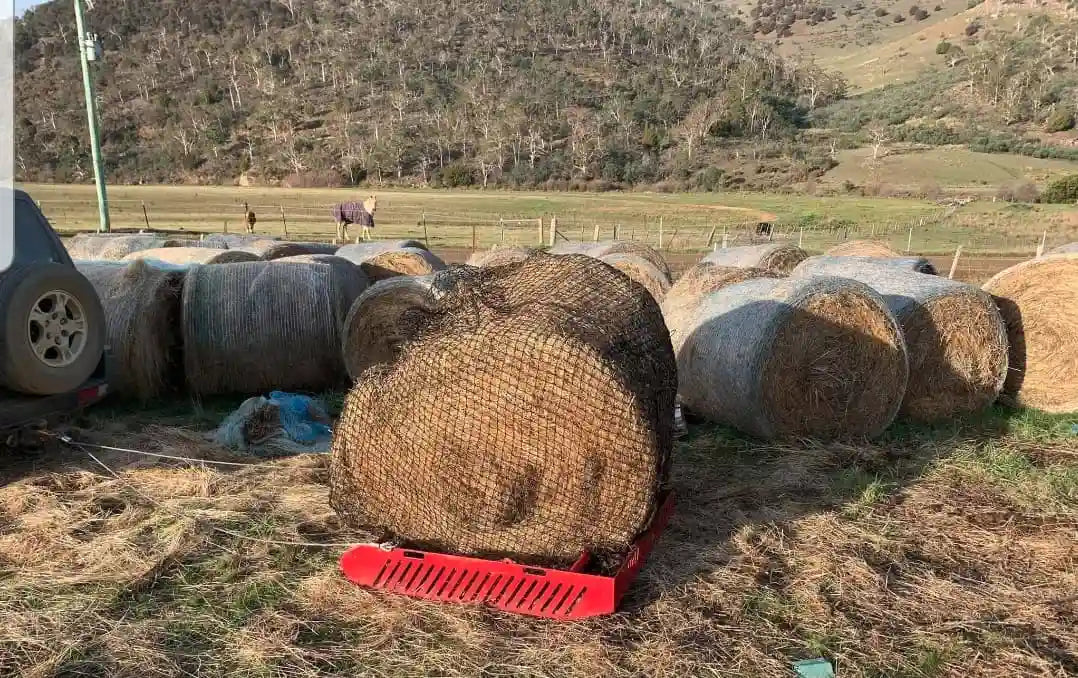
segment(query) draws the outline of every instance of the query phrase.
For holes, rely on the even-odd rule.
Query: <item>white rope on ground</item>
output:
[[[261,464],[245,464],[225,462],[212,462],[207,460],[191,459],[169,455],[161,455],[123,448],[96,445],[74,441],[69,436],[47,433],[71,446],[78,448],[112,477],[122,483],[153,506],[179,519],[190,518],[204,523],[205,519],[194,516],[186,516],[175,510],[165,506],[130,483],[86,448],[93,447],[106,450],[132,453],[188,461],[194,463],[224,463],[235,466],[253,466],[265,467]],[[318,548],[349,548],[360,545],[377,547],[383,550],[391,550],[397,546],[392,542],[385,543],[369,542],[327,543],[274,540],[247,535],[210,524],[206,524],[211,530],[239,539],[269,545]],[[223,545],[217,545],[227,550]]]
[[[104,450],[179,461],[195,464],[211,464],[235,467],[265,467],[266,463],[246,463],[219,461],[154,453],[132,449],[98,445],[90,443],[75,441],[69,437],[61,434],[54,434],[46,432],[46,434],[57,438],[66,444],[94,448]]]

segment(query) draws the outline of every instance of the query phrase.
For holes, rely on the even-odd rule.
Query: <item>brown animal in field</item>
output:
[[[248,234],[253,234],[255,229],[256,221],[257,223],[256,216],[253,210],[247,211],[245,219],[246,223],[246,230]]]
[[[371,195],[363,203],[353,202],[339,204],[334,207],[333,213],[337,229],[337,242],[342,244],[348,241],[347,229],[350,224],[357,224],[362,226],[362,232],[356,239],[356,243],[370,238],[370,229],[375,226],[373,215],[377,207],[377,198]]]

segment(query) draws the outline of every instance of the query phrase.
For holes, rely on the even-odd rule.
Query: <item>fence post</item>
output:
[[[148,217],[147,207],[144,200],[141,203],[142,210],[144,215],[144,219],[147,230],[150,230],[150,223]]]
[[[247,217],[250,211],[248,202],[245,201],[243,204],[243,217],[241,223],[245,224],[249,223]],[[250,228],[250,226],[247,227]]]
[[[663,250],[664,238],[664,216],[660,214],[659,221],[659,233],[658,246],[659,250]]]
[[[710,230],[707,241],[706,247],[711,248],[714,243],[714,237],[717,230],[717,225]]]
[[[804,227],[803,224],[800,228],[799,233],[799,237],[798,246],[800,249],[803,245],[803,241]]]
[[[618,241],[620,238],[620,224],[615,224],[614,228],[613,237],[614,241]]]
[[[1036,254],[1036,258],[1042,257],[1045,249],[1046,243],[1047,231],[1044,231],[1041,241],[1037,249]]]
[[[908,241],[907,246],[906,253],[909,254],[912,248],[912,239],[913,231],[914,227],[911,225],[909,229]]]
[[[544,239],[544,230],[543,217],[537,218],[538,236],[537,242],[540,247],[543,245]]]
[[[595,224],[594,228],[593,237],[593,242],[598,242],[599,240],[600,233],[600,229],[598,224]]]
[[[959,262],[963,247],[962,245],[958,245],[955,252],[950,270],[948,277],[950,279],[954,279]]]
[[[280,210],[284,236],[287,240],[288,236],[288,227],[285,212],[283,205],[279,205]]]
[[[430,242],[425,212],[421,213],[421,220],[420,222],[422,227],[424,238],[424,242],[427,248],[430,249]]]
[[[477,249],[477,228],[474,221],[471,226],[472,244],[472,248],[473,250]]]
[[[558,225],[558,221],[556,215],[551,217],[550,224],[549,246],[553,248],[556,243],[557,231]]]

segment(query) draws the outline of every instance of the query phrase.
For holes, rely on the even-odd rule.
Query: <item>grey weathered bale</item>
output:
[[[840,277],[775,279],[759,278],[722,288],[703,299],[695,310],[695,317],[685,322],[685,337],[678,355],[680,394],[684,405],[695,413],[765,439],[802,438],[856,438],[876,436],[892,422],[902,402],[909,371],[905,345],[899,325],[881,297],[864,284]]]
[[[227,264],[257,261],[258,257],[251,253],[240,250],[226,250],[201,247],[169,247],[134,252],[123,257],[121,261],[132,261],[140,259],[150,259],[169,264]]]
[[[232,249],[239,249],[250,252],[263,260],[269,261],[282,258],[306,255],[327,254],[332,255],[340,248],[336,245],[325,243],[282,241],[269,240],[265,241],[259,241],[250,245]]]
[[[273,259],[273,262],[322,264],[330,266],[334,290],[334,305],[339,323],[339,328],[343,329],[345,320],[355,300],[370,286],[370,282],[360,267],[343,258],[328,254],[307,254]]]
[[[702,260],[719,266],[728,266],[742,268],[759,268],[785,274],[790,272],[796,266],[808,257],[807,253],[799,247],[780,243],[771,243],[759,245],[734,247],[716,250],[709,254]]]
[[[201,242],[201,246],[219,249],[232,249],[252,246],[263,241],[276,241],[276,238],[261,235],[251,234],[209,234],[204,237]]]
[[[831,275],[855,279],[868,285],[881,295],[903,328],[909,356],[910,375],[901,415],[918,421],[931,422],[977,411],[989,406],[997,399],[1007,375],[1008,367],[1006,326],[991,296],[974,286],[937,276],[920,273],[875,260],[856,257],[820,257],[805,262],[794,271],[793,276]]]
[[[869,265],[883,266],[930,275],[938,275],[935,266],[925,257],[882,257],[821,255],[806,259],[797,266],[797,270],[802,274],[807,274],[815,272],[825,272],[835,266],[868,264]]]
[[[66,249],[73,260],[120,260],[131,253],[146,250],[169,247],[176,247],[183,244],[181,240],[157,234],[80,234],[67,239],[64,243]]]
[[[224,393],[262,394],[274,390],[296,390],[321,391],[340,385],[346,379],[340,353],[331,269],[325,264],[252,262],[220,266],[193,266],[188,273],[183,292],[183,326],[185,375],[190,390],[197,395]]]
[[[1048,254],[1057,254],[1074,253],[1078,253],[1078,242],[1072,242],[1055,248],[1051,250]]]
[[[375,241],[344,245],[339,247],[335,254],[356,264],[361,264],[372,257],[385,252],[409,248],[426,249],[425,245],[421,242],[416,240],[399,240],[395,241]]]

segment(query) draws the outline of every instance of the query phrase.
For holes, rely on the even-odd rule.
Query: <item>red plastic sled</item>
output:
[[[613,613],[666,526],[674,507],[673,494],[666,494],[650,528],[639,538],[615,575],[605,576],[585,572],[590,559],[585,551],[569,570],[525,566],[508,560],[499,561],[398,548],[385,550],[375,545],[358,545],[343,553],[340,563],[344,576],[358,585],[427,600],[467,604],[485,604],[503,611],[559,620],[573,620],[605,615]]]

